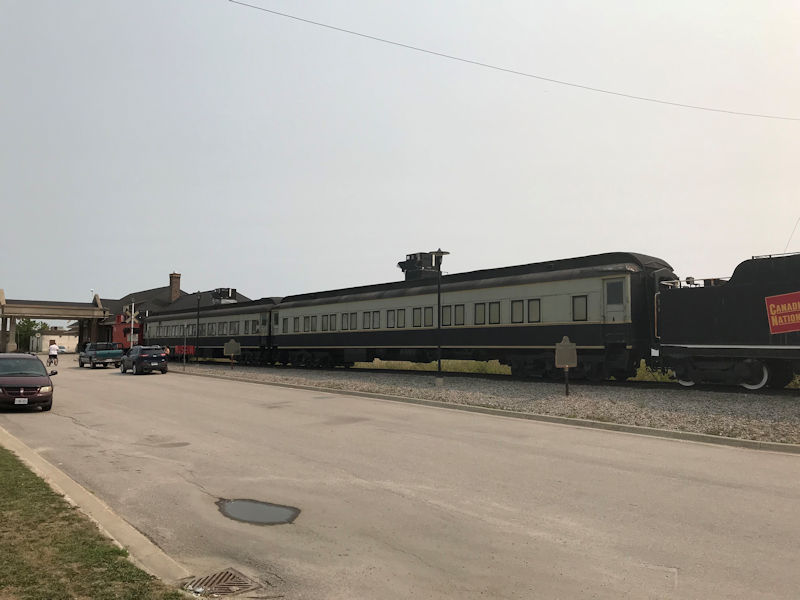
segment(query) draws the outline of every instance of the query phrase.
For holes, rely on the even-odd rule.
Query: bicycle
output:
[[[58,366],[58,359],[57,355],[49,355],[48,358],[47,362],[47,366]]]

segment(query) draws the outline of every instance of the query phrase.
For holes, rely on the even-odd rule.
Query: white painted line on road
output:
[[[192,575],[184,567],[165,553],[145,536],[112,510],[109,506],[17,438],[0,426],[0,445],[11,451],[49,485],[57,493],[63,495],[68,502],[78,508],[97,524],[102,533],[120,546],[128,551],[132,562],[152,575],[168,583],[175,583]]]

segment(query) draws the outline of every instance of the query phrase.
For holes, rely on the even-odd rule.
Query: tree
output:
[[[19,350],[27,351],[30,347],[30,338],[37,333],[41,333],[50,329],[49,325],[45,322],[37,321],[27,318],[22,318],[16,322],[16,338],[17,346]]]

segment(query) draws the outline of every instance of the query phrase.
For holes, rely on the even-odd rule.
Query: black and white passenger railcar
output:
[[[577,372],[597,380],[608,376],[627,377],[634,374],[641,358],[650,357],[653,340],[654,300],[659,280],[676,278],[669,264],[660,259],[633,253],[612,253],[441,276],[441,332],[437,332],[437,278],[420,279],[408,276],[406,281],[285,297],[275,309],[273,339],[276,362],[295,365],[344,365],[376,359],[426,362],[434,360],[440,343],[443,359],[496,360],[511,366],[514,375],[542,376],[554,373],[554,345],[567,335],[577,345],[580,363]]]
[[[256,301],[216,304],[202,307],[152,313],[147,317],[145,325],[145,337],[148,343],[168,347],[172,350],[171,358],[179,357],[184,354],[202,359],[216,359],[224,357],[223,350],[224,344],[234,338],[241,346],[241,361],[248,364],[266,364],[270,362],[271,350],[271,332],[270,315],[279,298],[264,298]]]

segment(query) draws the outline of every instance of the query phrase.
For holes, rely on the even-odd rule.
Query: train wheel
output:
[[[756,372],[761,373],[755,377],[753,381],[749,382],[741,382],[740,385],[746,389],[751,390],[758,390],[763,388],[767,383],[769,379],[769,370],[765,364],[759,362],[758,364],[761,366],[761,370]]]
[[[686,387],[691,387],[695,385],[695,381],[686,379],[677,379],[677,381],[681,386]]]

